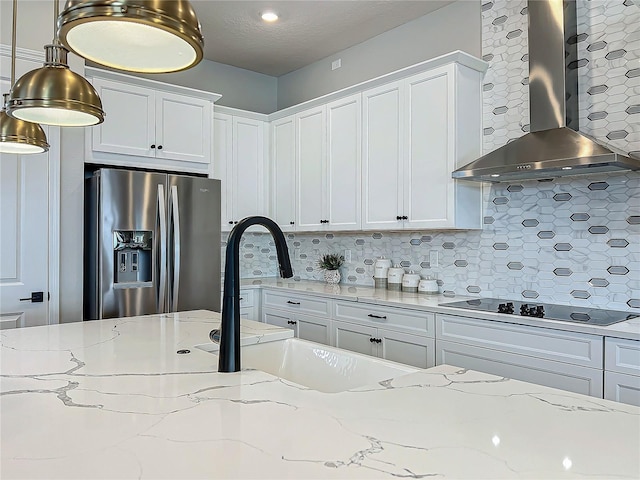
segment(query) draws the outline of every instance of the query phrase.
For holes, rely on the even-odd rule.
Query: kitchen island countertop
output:
[[[447,366],[442,366],[348,392],[328,394],[307,389],[257,370],[218,375],[216,356],[192,347],[208,341],[208,332],[219,324],[219,314],[201,311],[27,328],[1,332],[1,478],[425,478],[638,478],[640,474],[640,408]],[[278,328],[246,321],[242,327],[245,343],[281,339],[291,334]],[[188,348],[192,353],[178,356],[177,350]]]

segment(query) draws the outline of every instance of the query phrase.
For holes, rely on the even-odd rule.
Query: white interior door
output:
[[[0,329],[44,325],[48,323],[49,233],[49,153],[23,156],[7,154],[0,154]],[[42,302],[33,302],[29,300],[32,296],[32,292],[42,292]]]

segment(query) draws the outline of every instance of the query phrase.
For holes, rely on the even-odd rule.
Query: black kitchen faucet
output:
[[[293,276],[287,245],[283,232],[273,220],[262,216],[252,216],[239,221],[232,230],[227,241],[225,262],[224,290],[222,307],[219,358],[218,372],[236,372],[241,369],[240,340],[240,300],[239,296],[240,290],[239,258],[240,240],[245,230],[252,225],[261,225],[268,229],[274,238],[281,276],[286,279]]]

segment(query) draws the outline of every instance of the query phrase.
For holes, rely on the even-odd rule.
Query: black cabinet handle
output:
[[[402,217],[398,215],[396,218],[398,220],[402,220]]]
[[[403,221],[404,220],[408,220],[408,216],[404,215],[406,216],[402,216]]]
[[[385,319],[386,321],[387,317],[385,316],[380,316],[372,314],[368,314],[368,317],[379,319]]]
[[[371,337],[369,341],[371,342],[369,343],[374,343],[375,342],[375,338]]]
[[[300,305],[300,302],[295,302],[288,300],[287,303],[293,305]]]
[[[31,296],[26,298],[20,298],[19,301],[29,301],[33,303],[41,303],[44,301],[43,298],[43,292],[41,291],[39,292],[31,292]]]
[[[292,221],[288,223],[290,223],[290,225],[294,225],[296,223]]]
[[[155,143],[154,145],[153,143],[150,147],[151,149],[155,149],[156,147]]]
[[[239,300],[242,301],[243,299],[243,297],[239,297]]]
[[[160,144],[157,148],[158,150],[162,150],[163,146],[161,145]]]
[[[382,342],[382,340],[378,338],[379,339],[375,339],[376,343],[378,343],[378,344]]]
[[[238,224],[238,221],[235,221],[232,223],[237,224]]]
[[[227,222],[231,225],[233,224],[233,221],[231,221]]]
[[[292,321],[288,320],[287,323],[287,324],[292,325],[296,325],[297,323],[297,321]]]
[[[375,338],[371,337],[373,338],[370,338],[370,342],[373,343],[381,343],[382,341],[381,339]]]

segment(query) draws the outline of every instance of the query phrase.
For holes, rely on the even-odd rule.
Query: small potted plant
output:
[[[339,269],[344,263],[345,259],[342,255],[334,254],[325,254],[320,257],[317,263],[319,268],[324,271],[324,278],[327,283],[332,284],[339,284],[341,277]]]

